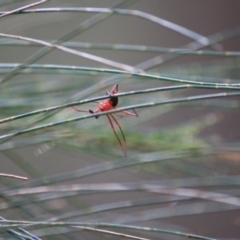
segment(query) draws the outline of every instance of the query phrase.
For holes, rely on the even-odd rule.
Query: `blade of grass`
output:
[[[221,51],[201,50],[197,50],[195,51],[190,49],[184,48],[169,48],[153,46],[139,45],[117,44],[94,43],[82,42],[64,42],[60,45],[71,48],[92,49],[102,50],[125,51],[131,51],[141,52],[164,53],[173,53],[179,55],[191,55],[202,56],[225,57],[240,57],[240,52],[238,51]],[[39,44],[25,41],[20,41],[9,39],[5,42],[3,38],[1,42],[0,40],[0,46],[39,46]],[[44,40],[48,42],[53,42],[53,40]]]
[[[21,180],[28,180],[28,178],[26,177],[16,175],[10,174],[0,173],[0,177],[4,177],[15,178]]]
[[[15,14],[20,12],[29,8],[34,7],[41,4],[46,2],[50,0],[41,0],[41,1],[30,4],[16,9],[12,10],[8,12],[3,13],[0,15],[0,19],[1,18],[8,16],[12,14]]]
[[[95,55],[84,52],[79,51],[72,49],[56,44],[52,44],[52,43],[37,39],[25,37],[17,35],[15,35],[0,33],[0,36],[5,37],[18,39],[27,41],[37,43],[41,45],[53,48],[75,55],[88,59],[98,62],[114,67],[119,68],[125,70],[129,72],[134,72],[138,71],[138,70],[126,64],[121,63],[114,61]],[[0,81],[0,84],[4,82],[4,78],[3,77]]]
[[[43,8],[41,9],[32,9],[19,12],[22,13],[34,13],[55,12],[83,12],[113,14],[117,14],[134,16],[142,18],[162,26],[180,34],[195,40],[195,41],[199,43],[203,46],[209,45],[210,43],[208,38],[184,27],[174,23],[167,20],[147,13],[142,11],[125,9],[109,8]]]
[[[59,39],[51,43],[54,43],[52,44],[66,41],[72,38],[81,33],[92,26],[93,26],[98,23],[105,19],[110,15],[97,14],[81,24],[64,35]],[[53,48],[45,47],[44,47],[24,61],[24,63],[20,66],[15,68],[9,73],[2,78],[0,80],[0,84],[8,80],[17,74],[19,70],[27,67],[27,65],[33,63],[50,52]],[[134,0],[130,0],[132,1],[123,1],[116,5],[113,6],[117,7],[124,7],[136,1]]]
[[[124,92],[116,94],[115,95],[116,97],[120,97],[139,94],[143,94],[155,92],[164,91],[175,90],[196,88],[205,89],[219,89],[238,90],[240,89],[239,87],[225,86],[213,86],[193,85],[177,85],[179,86],[174,86],[155,88],[147,89],[136,91]],[[109,96],[104,95],[106,96],[95,97],[91,99],[86,99],[81,101],[77,101],[70,103],[60,105],[46,108],[37,110],[30,112],[13,116],[6,118],[0,120],[0,124],[27,117],[46,112],[49,112],[64,108],[80,105],[92,102],[94,102],[102,100],[109,98]],[[215,94],[211,94],[211,96],[205,95],[207,97],[205,98],[203,94],[203,99],[204,99],[226,96],[230,96],[229,93],[222,93],[215,96]],[[179,102],[199,100],[199,96],[192,96],[194,97],[182,98],[177,101],[178,102]],[[167,100],[163,102],[165,103],[154,103],[154,105],[158,105],[172,103],[171,101],[177,102],[174,99],[172,100]],[[238,92],[234,93],[233,92],[233,96],[239,96]],[[139,108],[135,106],[134,108]],[[145,106],[149,106],[149,104]],[[165,102],[168,101],[170,102]],[[113,110],[116,111],[118,110]]]
[[[64,124],[76,121],[85,120],[83,119],[93,118],[97,116],[100,116],[119,112],[123,110],[128,110],[141,108],[158,106],[161,105],[171,104],[184,102],[197,101],[201,100],[218,98],[223,97],[230,97],[239,96],[240,92],[231,92],[229,93],[225,92],[221,92],[223,93],[209,94],[196,96],[179,98],[172,99],[158,102],[152,102],[124,107],[113,110],[107,112],[103,112],[94,114],[85,115],[80,117],[70,118],[65,120],[37,126],[28,128],[10,133],[8,134],[1,135],[0,138],[1,143],[4,141],[8,140],[10,138],[20,135],[32,132],[39,130],[61,125]]]

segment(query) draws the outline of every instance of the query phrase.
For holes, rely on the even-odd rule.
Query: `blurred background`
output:
[[[152,0],[98,1],[50,0],[16,13],[0,17],[0,82],[1,86],[0,103],[0,149],[1,173],[27,177],[28,181],[1,176],[1,199],[0,206],[2,219],[35,222],[44,221],[45,225],[37,224],[14,226],[1,229],[1,239],[120,239],[124,238],[147,239],[180,239],[189,238],[189,233],[197,235],[192,237],[197,239],[240,239],[240,212],[239,185],[240,181],[239,122],[239,82],[240,2],[236,0],[204,0],[156,1]],[[134,105],[139,118],[119,113],[117,117],[126,138],[127,159],[125,157],[106,116],[68,121],[89,114],[75,111],[69,105],[53,111],[45,111],[49,108],[88,99],[105,95],[106,90],[111,90],[115,83],[119,83],[119,92],[137,91],[133,94],[119,98],[119,107],[128,107]],[[10,1],[0,0],[1,14],[29,5],[38,1]],[[91,102],[75,107],[84,111],[97,108],[97,103]],[[62,226],[49,226],[56,221],[62,221]],[[136,92],[152,88],[156,90],[147,93]],[[118,127],[113,120],[118,136],[123,140]],[[27,114],[41,109],[38,114]],[[173,87],[165,92],[164,87]]]

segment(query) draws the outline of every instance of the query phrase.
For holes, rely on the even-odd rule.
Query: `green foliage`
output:
[[[2,213],[1,239],[116,239],[125,238],[141,240],[146,239],[176,239],[189,238],[207,240],[218,238],[235,238],[239,232],[237,217],[233,216],[239,209],[239,147],[238,114],[240,89],[239,76],[239,51],[228,43],[240,35],[239,27],[220,30],[216,28],[209,37],[201,35],[197,24],[194,32],[183,25],[161,18],[162,12],[158,16],[148,13],[150,5],[152,13],[162,5],[161,1],[150,4],[143,1],[121,1],[113,6],[106,7],[106,3],[92,2],[104,8],[85,8],[82,2],[68,1],[67,6],[65,1],[41,1],[33,4],[42,4],[41,9],[33,9],[28,5],[19,12],[22,2],[2,1],[1,28],[0,83],[1,87],[0,104],[1,198],[0,209]],[[112,111],[90,114],[88,109],[97,109],[97,102],[106,100],[105,90],[110,89],[119,82],[118,107]],[[124,131],[128,156],[126,159],[106,117],[110,114],[114,115]],[[221,234],[222,223],[219,219],[218,214],[231,221],[224,221],[225,230],[234,229],[226,236]],[[123,110],[138,112],[139,117],[124,115]],[[208,28],[205,24],[191,17],[187,22],[203,24],[202,28]],[[113,122],[117,133],[123,143],[120,128]],[[196,10],[185,4],[184,8],[191,8],[186,15]],[[176,9],[183,15],[181,8],[176,1]],[[71,106],[86,112],[76,112]]]

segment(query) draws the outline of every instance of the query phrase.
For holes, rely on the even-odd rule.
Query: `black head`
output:
[[[118,102],[118,97],[112,96],[110,96],[109,100],[112,106],[115,107],[117,106]]]

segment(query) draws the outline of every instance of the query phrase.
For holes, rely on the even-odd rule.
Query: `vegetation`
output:
[[[209,36],[200,35],[201,30],[192,31],[181,23],[176,23],[150,13],[144,1],[119,1],[109,6],[104,2],[89,2],[87,8],[82,1],[42,1],[27,5],[26,1],[0,1],[2,12],[0,16],[0,46],[2,53],[0,57],[1,111],[0,123],[1,195],[1,239],[119,239],[124,238],[141,240],[146,239],[180,239],[189,238],[207,240],[219,238],[232,239],[236,238],[239,225],[239,147],[238,114],[240,89],[239,76],[239,49],[235,50],[234,41],[239,38],[240,28],[231,26],[226,30],[214,29]],[[77,112],[71,106],[87,111],[97,107],[96,101],[103,101],[109,97],[104,92],[119,83],[119,106],[111,111],[92,114]],[[121,125],[125,136],[128,156],[126,160],[107,119],[106,114],[114,114]],[[123,114],[121,110],[138,111],[139,118]],[[184,7],[194,12],[190,4]],[[153,5],[152,11],[163,3]],[[121,136],[119,129],[116,124],[117,135]]]

